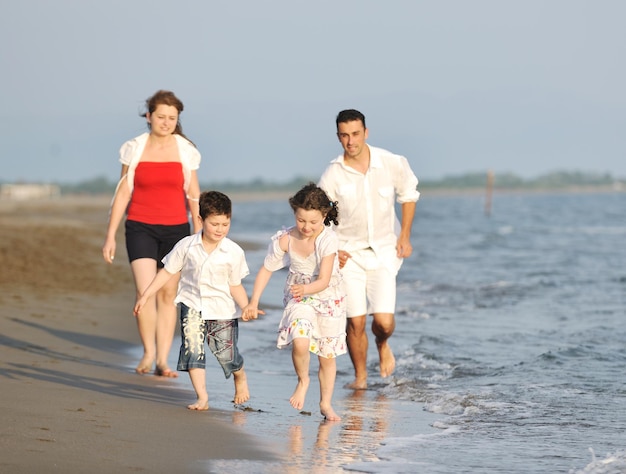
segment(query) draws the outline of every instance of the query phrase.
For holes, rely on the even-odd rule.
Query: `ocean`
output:
[[[318,412],[317,360],[311,359],[312,382],[304,411],[299,414],[287,403],[296,381],[289,352],[274,348],[285,274],[276,272],[261,300],[267,314],[255,322],[241,324],[240,347],[245,359],[252,398],[243,410],[232,410],[232,380],[226,381],[216,362],[207,370],[211,411],[254,435],[284,457],[284,462],[268,464],[214,459],[204,465],[206,472],[288,472],[442,473],[536,473],[609,474],[626,472],[626,193],[545,193],[495,194],[490,215],[486,215],[484,195],[432,196],[425,192],[418,203],[413,229],[414,255],[405,261],[398,276],[397,327],[390,341],[398,362],[395,374],[384,380],[377,375],[377,354],[371,337],[369,356],[370,385],[367,391],[349,391],[342,386],[353,379],[348,355],[339,358],[334,406],[343,421],[325,423]],[[249,293],[272,233],[293,223],[293,215],[286,201],[235,202],[230,236],[233,240],[258,244],[258,249],[245,252],[252,274],[244,281]],[[187,376],[180,374],[181,390],[191,391]]]

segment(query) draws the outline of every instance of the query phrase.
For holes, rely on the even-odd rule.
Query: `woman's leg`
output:
[[[142,309],[141,314],[136,317],[138,329],[144,352],[143,356],[136,369],[137,372],[142,374],[150,372],[157,356],[156,341],[157,313],[156,298],[153,297],[148,300],[146,304]],[[136,289],[137,297],[142,294],[155,276],[157,271],[156,261],[148,258],[142,258],[131,261],[131,267]]]
[[[292,359],[294,367],[298,380],[295,390],[290,399],[291,405],[296,409],[301,410],[304,406],[306,394],[310,383],[309,372],[310,355],[309,348],[309,338],[295,338],[292,343]]]
[[[332,406],[332,399],[336,376],[336,359],[318,356],[319,364],[319,373],[318,373],[320,388],[320,410],[322,415],[329,421],[337,421],[341,419],[339,415],[336,414]]]
[[[158,375],[173,377],[177,376],[176,372],[172,371],[169,367],[168,360],[175,331],[177,316],[177,310],[174,301],[177,291],[179,276],[175,275],[156,293],[156,327],[155,331],[156,345],[156,366]]]

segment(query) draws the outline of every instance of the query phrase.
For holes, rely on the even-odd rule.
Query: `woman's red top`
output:
[[[186,204],[186,196],[183,188],[184,180],[181,162],[142,162],[137,165],[135,172],[133,192],[128,210],[127,219],[147,224],[168,225],[180,225],[188,222],[188,216]]]

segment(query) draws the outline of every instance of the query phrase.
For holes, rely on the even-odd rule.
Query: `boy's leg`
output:
[[[197,401],[194,403],[187,406],[188,409],[201,411],[209,409],[208,400],[208,393],[206,387],[206,370],[201,368],[189,368],[189,374],[192,384],[197,396]]]
[[[205,343],[207,327],[206,321],[202,320],[201,314],[181,303],[180,308],[181,336],[181,344],[177,368],[180,371],[188,371],[192,384],[197,396],[197,402],[187,406],[192,410],[204,410],[208,409],[208,394],[206,388],[205,353]]]
[[[232,320],[211,320],[207,321],[208,333],[208,344],[211,351],[215,356],[223,369],[226,379],[232,374],[234,378],[235,392],[233,403],[238,404],[246,402],[250,397],[246,374],[243,368],[244,361],[238,350],[237,344],[238,340],[238,319]]]
[[[235,389],[235,393],[233,402],[236,404],[241,404],[246,402],[250,397],[249,391],[248,387],[246,374],[243,367],[240,369],[231,373],[233,374]]]
[[[305,398],[310,383],[309,372],[310,355],[309,348],[309,339],[300,337],[301,338],[295,338],[292,343],[292,359],[294,367],[298,380],[295,390],[290,399],[290,403],[295,409],[300,410],[304,407]]]
[[[319,371],[318,375],[320,387],[320,412],[328,421],[338,421],[342,418],[336,414],[332,406],[332,399],[336,376],[336,359],[318,356],[319,364]]]

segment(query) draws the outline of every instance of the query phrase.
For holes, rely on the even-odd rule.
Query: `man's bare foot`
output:
[[[209,409],[208,399],[200,398],[196,401],[196,402],[187,406],[188,410],[201,411],[205,411]]]
[[[247,382],[247,377],[243,368],[233,373],[235,387],[234,404],[241,404],[249,400],[250,396],[248,387]]]
[[[322,407],[320,404],[320,411],[321,413],[327,421],[340,421],[341,417],[333,410],[332,406]]]
[[[310,380],[308,379],[299,380],[297,384],[296,388],[289,401],[293,408],[300,410],[304,407],[304,404]]]
[[[366,390],[367,388],[367,379],[361,379],[355,378],[355,380],[351,383],[346,384],[345,383],[344,388],[348,389],[357,390]]]
[[[394,372],[395,368],[395,358],[389,345],[386,341],[381,343],[377,343],[378,350],[380,359],[380,375],[384,378],[390,376]]]

